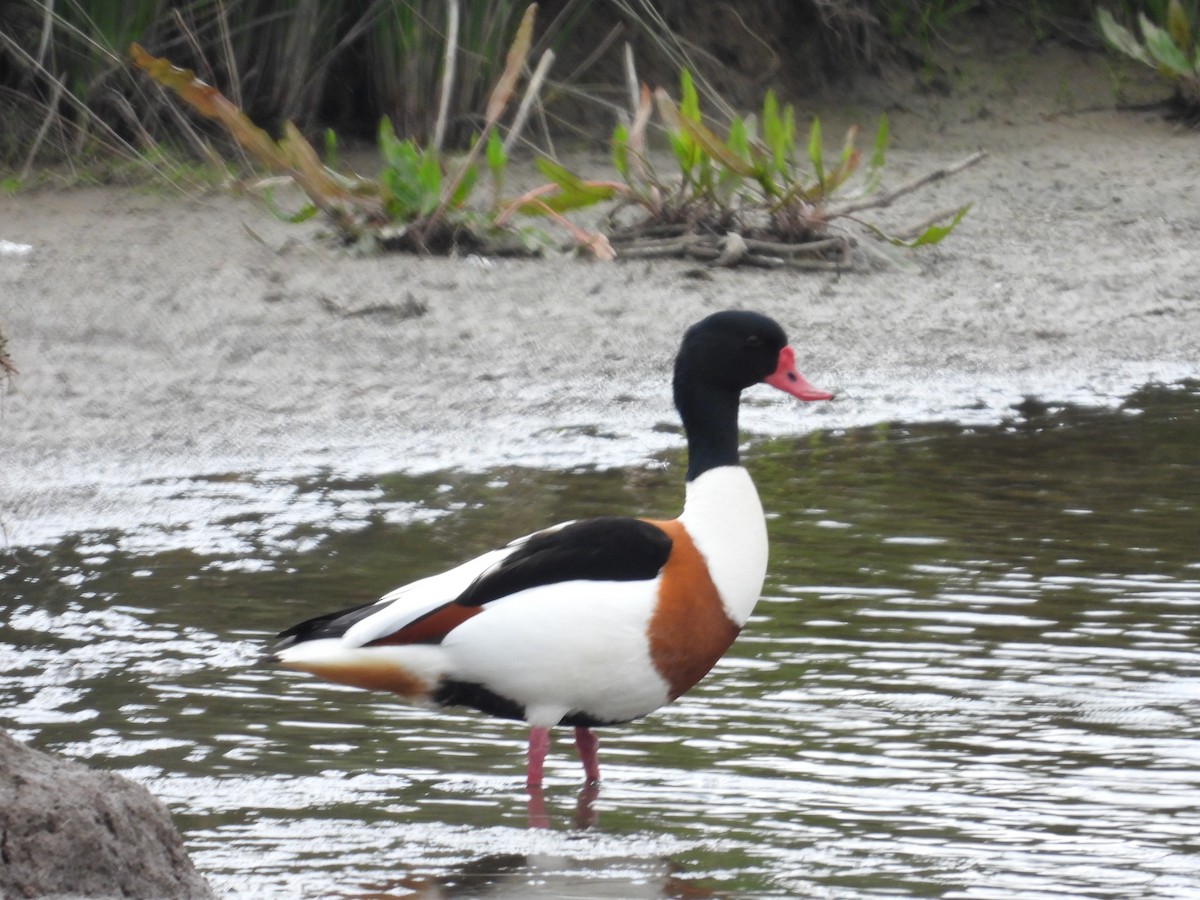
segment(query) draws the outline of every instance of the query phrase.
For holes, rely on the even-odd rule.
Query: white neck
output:
[[[688,482],[684,510],[679,518],[708,564],[711,577],[721,596],[730,617],[739,627],[746,622],[760,596],[768,559],[768,545],[764,513],[757,492],[748,472],[739,465],[712,468]]]

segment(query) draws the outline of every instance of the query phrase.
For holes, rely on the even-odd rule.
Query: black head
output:
[[[709,469],[738,463],[737,420],[741,391],[763,381],[803,401],[828,399],[833,395],[813,387],[795,369],[793,352],[780,325],[767,316],[747,311],[723,311],[709,316],[686,330],[675,364],[674,379],[674,399],[688,436],[689,456],[688,480],[695,478]]]
[[[713,314],[693,325],[686,331],[675,364],[674,376],[676,392],[687,383],[701,389],[739,392],[763,380],[777,370],[781,350],[787,345],[786,335],[779,324],[765,315],[747,311],[728,310]]]

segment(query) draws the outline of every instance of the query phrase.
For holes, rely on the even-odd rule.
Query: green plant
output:
[[[676,178],[665,178],[656,172],[646,147],[652,95],[644,85],[630,125],[619,125],[613,135],[613,164],[628,186],[621,196],[642,211],[642,218],[613,235],[627,253],[682,253],[734,263],[746,261],[763,265],[845,263],[856,240],[836,220],[860,222],[870,233],[897,245],[913,247],[940,242],[964,218],[967,205],[939,213],[909,234],[894,234],[861,219],[861,212],[888,205],[925,184],[979,161],[981,154],[890,192],[880,191],[889,131],[887,117],[881,117],[865,170],[861,170],[862,154],[855,145],[857,129],[850,128],[836,157],[826,157],[820,120],[813,118],[804,141],[798,134],[792,105],[781,105],[772,91],[766,92],[759,117],[733,117],[724,138],[704,124],[694,83],[686,69],[681,74],[679,104],[660,88],[653,96],[677,170]]]
[[[812,120],[805,140],[797,135],[794,109],[767,91],[760,116],[733,117],[724,139],[704,123],[697,89],[688,69],[681,70],[679,104],[664,91],[641,86],[630,125],[617,127],[613,143],[613,162],[621,181],[583,179],[548,157],[535,161],[546,182],[510,201],[501,199],[511,142],[515,139],[545,74],[549,51],[534,71],[505,140],[498,129],[530,55],[535,7],[530,5],[523,16],[500,73],[488,96],[481,126],[463,159],[451,159],[432,142],[399,137],[390,118],[384,116],[377,133],[382,169],[374,180],[336,172],[337,141],[329,130],[325,135],[326,164],[290,121],[277,141],[260,128],[232,101],[194,75],[133,45],[129,53],[138,66],[206,117],[217,120],[254,159],[290,179],[306,194],[307,202],[295,213],[279,213],[269,189],[263,195],[276,214],[297,222],[323,212],[347,241],[374,236],[386,249],[447,250],[462,246],[507,250],[544,244],[545,237],[512,224],[516,215],[542,217],[567,231],[577,244],[603,260],[615,255],[607,235],[582,229],[564,214],[617,199],[614,215],[631,207],[642,210],[643,220],[613,233],[634,256],[658,249],[646,241],[665,236],[688,254],[734,263],[845,263],[857,241],[840,220],[858,223],[874,236],[908,248],[940,242],[964,218],[967,206],[938,212],[909,234],[893,233],[860,218],[863,211],[887,206],[900,197],[981,159],[982,153],[887,193],[880,190],[888,132],[887,117],[881,119],[865,169],[851,128],[836,156],[826,157],[820,120]],[[661,120],[677,174],[667,178],[656,173],[646,146],[653,109]],[[482,158],[493,186],[486,209],[471,202]],[[447,39],[447,67],[453,62],[453,26]]]
[[[1200,21],[1192,22],[1181,0],[1168,0],[1162,25],[1156,24],[1143,12],[1138,17],[1141,40],[1133,32],[1117,22],[1109,10],[1102,8],[1097,13],[1098,23],[1105,40],[1115,49],[1135,60],[1154,69],[1175,87],[1177,100],[1183,114],[1193,120],[1200,119]]]
[[[428,144],[398,137],[389,118],[384,116],[377,133],[382,168],[377,179],[367,179],[336,172],[336,138],[327,130],[325,137],[326,165],[292,122],[285,123],[280,139],[273,139],[220,91],[198,79],[194,72],[173,66],[167,59],[153,57],[136,43],[129,50],[132,61],[156,81],[202,115],[220,123],[235,141],[259,163],[291,180],[305,195],[306,203],[294,214],[278,211],[270,183],[264,190],[264,198],[274,213],[296,223],[323,212],[347,242],[374,236],[386,249],[449,250],[462,246],[511,250],[515,247],[533,249],[539,238],[509,225],[513,213],[529,211],[553,215],[581,243],[603,257],[607,244],[600,238],[565,222],[559,213],[533,195],[503,207],[498,197],[509,157],[496,129],[516,90],[531,49],[535,6],[527,7],[499,77],[488,98],[482,127],[464,158],[453,160]],[[480,210],[468,204],[478,177],[477,159],[483,153],[495,186],[489,210]],[[527,98],[541,84],[535,73],[527,90]]]

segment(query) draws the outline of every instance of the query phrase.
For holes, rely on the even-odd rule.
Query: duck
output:
[[[524,721],[529,727],[525,785],[540,791],[552,727],[571,726],[587,785],[599,783],[598,740],[593,729],[633,722],[677,699],[702,679],[733,644],[759,599],[769,561],[765,514],[751,476],[740,463],[738,417],[742,391],[762,382],[804,402],[832,399],[799,374],[784,329],[771,317],[747,310],[723,310],[687,327],[674,362],[672,395],[686,435],[687,464],[682,512],[674,518],[603,516],[570,521],[537,531],[441,572],[401,586],[374,601],[305,620],[279,633],[269,659],[287,668],[358,688],[390,692],[410,702],[435,708],[465,706],[496,717]]]

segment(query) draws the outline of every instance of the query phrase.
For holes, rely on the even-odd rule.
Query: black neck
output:
[[[689,384],[690,389],[676,390],[675,401],[686,431],[688,447],[688,468],[686,478],[690,482],[711,468],[739,464],[738,441],[738,416],[740,392],[710,388],[701,392]]]

